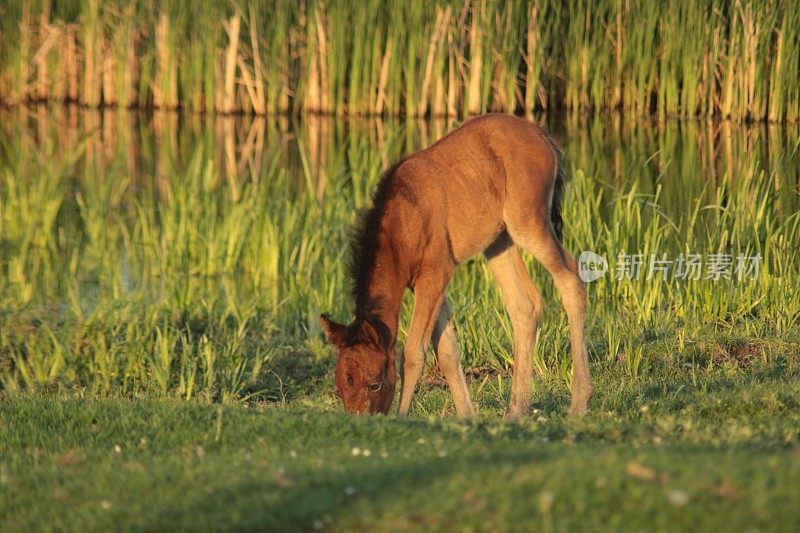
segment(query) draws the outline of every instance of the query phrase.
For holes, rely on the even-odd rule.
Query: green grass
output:
[[[637,529],[767,531],[792,530],[800,523],[800,512],[794,504],[800,476],[800,376],[797,363],[711,371],[688,365],[683,372],[655,373],[639,383],[629,383],[619,371],[602,370],[591,414],[579,420],[563,417],[566,398],[559,385],[544,380],[537,385],[532,416],[519,426],[498,423],[503,395],[490,385],[472,384],[483,420],[472,425],[455,421],[447,392],[436,384],[424,384],[407,421],[389,417],[346,417],[338,412],[329,381],[287,404],[224,407],[190,402],[17,395],[5,395],[0,406],[0,515],[6,531],[54,529],[315,529],[513,529],[586,530],[630,528]]]

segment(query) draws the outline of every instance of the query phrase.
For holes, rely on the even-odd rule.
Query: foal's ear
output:
[[[321,325],[326,337],[330,343],[332,343],[335,347],[340,348],[344,345],[346,326],[333,321],[325,314],[321,314],[320,319]]]
[[[383,323],[378,323],[377,327],[369,321],[365,320],[362,325],[361,330],[361,336],[375,347],[382,350],[385,346],[385,335],[389,332],[383,331]],[[377,329],[381,327],[381,330]]]

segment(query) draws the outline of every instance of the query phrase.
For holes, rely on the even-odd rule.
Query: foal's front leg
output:
[[[470,419],[475,417],[475,411],[470,396],[461,364],[456,331],[447,302],[443,300],[433,332],[432,343],[441,369],[446,378],[453,397],[457,413],[460,418]]]
[[[398,410],[398,416],[404,417],[408,413],[414,392],[424,369],[426,350],[444,297],[444,293],[449,279],[449,275],[443,276],[422,278],[417,280],[414,289],[414,308],[407,338],[403,351],[401,377],[401,392]]]

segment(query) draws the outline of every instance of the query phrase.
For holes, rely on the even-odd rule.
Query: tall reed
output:
[[[437,0],[430,2],[315,0],[262,3],[242,0],[222,4],[205,0],[193,4],[80,0],[66,2],[24,0],[1,8],[0,35],[5,46],[0,51],[0,87],[3,103],[14,104],[43,100],[67,101],[78,97],[85,106],[120,105],[255,114],[302,112],[423,116],[428,115],[469,116],[488,110],[529,113],[549,107],[584,113],[618,108],[635,115],[682,116],[717,116],[739,120],[799,121],[800,7],[792,0],[689,0],[671,5],[641,0],[508,0]],[[63,90],[78,82],[82,91]]]

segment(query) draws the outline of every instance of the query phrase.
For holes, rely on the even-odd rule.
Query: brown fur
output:
[[[353,264],[355,320],[347,327],[322,316],[322,324],[329,340],[340,350],[335,381],[347,412],[389,412],[395,388],[395,349],[400,308],[405,287],[413,289],[416,298],[402,360],[402,386],[398,414],[407,415],[413,393],[424,368],[426,347],[431,340],[453,395],[459,416],[470,417],[475,415],[460,362],[455,331],[445,299],[445,290],[457,264],[483,252],[503,294],[514,331],[515,361],[511,401],[505,418],[516,419],[528,413],[532,390],[532,357],[540,309],[540,296],[521,259],[520,248],[528,249],[551,274],[568,313],[574,368],[570,413],[584,413],[593,390],[583,336],[586,295],[573,258],[562,248],[560,207],[563,182],[561,152],[549,136],[538,127],[522,119],[508,115],[492,114],[472,119],[431,146],[407,157],[388,171],[379,184],[374,200],[355,239]]]

